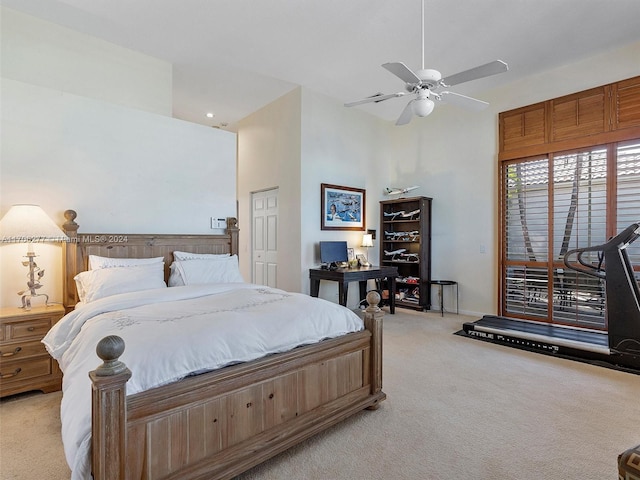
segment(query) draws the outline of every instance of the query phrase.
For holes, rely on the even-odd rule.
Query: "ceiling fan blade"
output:
[[[489,106],[489,103],[473,98],[452,92],[447,91],[443,91],[438,94],[441,100],[452,105],[460,106],[461,107],[472,110],[479,111],[483,110]]]
[[[397,120],[395,124],[396,125],[398,126],[408,124],[411,120],[413,116],[412,104],[415,100],[416,99],[409,101],[403,110],[401,114]]]
[[[508,65],[504,62],[500,60],[495,60],[495,61],[455,74],[442,79],[441,83],[446,86],[451,86],[470,81],[505,72],[508,70]]]
[[[386,69],[401,79],[406,83],[413,84],[421,82],[420,78],[402,62],[392,62],[383,64],[382,67]]]
[[[391,98],[403,96],[407,94],[407,92],[400,92],[396,93],[390,94],[385,94],[379,93],[361,100],[343,104],[346,107],[350,107],[363,104],[375,102],[380,102]]]

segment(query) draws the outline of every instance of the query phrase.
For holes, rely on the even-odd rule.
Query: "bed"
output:
[[[303,295],[232,281],[224,284],[188,285],[111,295],[85,302],[89,294],[73,278],[88,270],[88,259],[162,259],[164,280],[172,283],[174,252],[186,252],[205,257],[212,255],[237,259],[238,231],[236,219],[229,218],[224,235],[133,235],[79,234],[75,211],[68,210],[63,228],[71,240],[64,245],[64,303],[68,313],[59,324],[66,325],[46,338],[44,343],[63,368],[63,437],[68,462],[72,451],[72,478],[117,479],[229,479],[362,410],[375,410],[386,396],[382,390],[382,311],[378,308],[379,296],[373,291],[368,296],[369,306],[360,318],[340,305]],[[200,343],[217,342],[228,333],[216,322],[212,333],[201,332],[188,337],[188,349],[173,335],[192,330],[198,322],[214,325],[207,315],[217,309],[232,322],[266,322],[266,314],[284,322],[292,309],[297,313],[293,323],[274,326],[283,340],[276,350],[254,353],[242,361],[225,356],[218,366],[210,359],[228,346],[209,348],[201,369],[195,368],[194,357]],[[296,324],[303,321],[315,324],[317,340],[300,337],[295,345],[285,338],[298,336]],[[118,334],[102,335],[102,325],[116,326],[129,335],[126,341]],[[89,433],[65,438],[69,431],[76,432],[80,423]],[[323,331],[326,324],[335,324],[338,329],[329,334]],[[219,306],[211,309],[203,303],[211,298]],[[139,348],[138,337],[146,337],[147,348]],[[158,318],[151,329],[144,325],[156,314]],[[253,325],[241,323],[243,332],[253,332]],[[169,317],[171,311],[181,312],[181,318]],[[150,388],[140,379],[153,378]],[[146,367],[136,370],[140,358]],[[84,409],[87,413],[86,427],[82,421]],[[158,333],[167,327],[167,335]],[[201,264],[211,264],[209,257]],[[93,366],[79,373],[89,363]]]

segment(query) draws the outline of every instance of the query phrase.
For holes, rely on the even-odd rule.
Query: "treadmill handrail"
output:
[[[603,244],[575,249],[568,251],[564,256],[564,264],[570,269],[574,270],[602,279],[606,279],[606,273],[600,270],[600,268],[593,265],[582,260],[582,254],[595,251],[604,251],[613,248],[624,248],[640,237],[640,222],[631,224],[620,233]],[[577,253],[577,258],[578,264],[569,261],[569,257]]]

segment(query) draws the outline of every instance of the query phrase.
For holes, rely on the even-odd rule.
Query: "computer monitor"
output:
[[[341,262],[348,262],[347,241],[320,241],[320,252],[321,262],[327,264],[335,264]]]

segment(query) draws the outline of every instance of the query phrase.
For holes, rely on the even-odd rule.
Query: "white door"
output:
[[[278,242],[277,230],[278,224],[278,188],[270,190],[252,193],[252,277],[252,283],[273,287],[277,287],[277,264]]]

